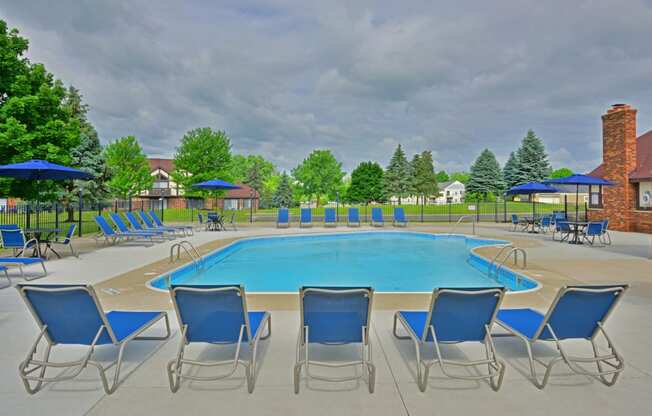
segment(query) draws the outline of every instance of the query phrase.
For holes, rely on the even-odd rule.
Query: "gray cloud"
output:
[[[147,1],[6,1],[0,8],[0,16],[30,39],[30,59],[43,63],[57,76],[81,89],[91,107],[90,117],[105,143],[128,133],[138,137],[149,155],[170,156],[185,131],[202,125],[227,130],[236,152],[263,154],[284,169],[291,169],[314,148],[331,148],[349,171],[361,160],[376,160],[385,166],[396,144],[402,143],[409,155],[425,149],[433,150],[439,168],[465,170],[484,147],[492,149],[503,162],[530,127],[545,141],[552,164],[586,172],[600,162],[601,152],[600,116],[613,102],[628,102],[639,108],[639,133],[652,128],[652,90],[648,84],[652,68],[652,3],[644,0],[630,0],[627,4],[606,0],[567,2],[512,1],[412,2],[318,2],[245,0],[177,2],[171,0]]]

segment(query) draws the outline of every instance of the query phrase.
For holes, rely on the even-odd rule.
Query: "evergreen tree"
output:
[[[387,168],[384,177],[386,192],[388,196],[396,196],[400,205],[402,197],[408,196],[413,189],[412,182],[411,167],[400,144],[399,144],[393,155]]]
[[[485,198],[501,193],[504,189],[504,184],[502,176],[502,172],[494,154],[489,149],[484,149],[471,167],[471,174],[470,179],[466,187],[466,192],[468,196],[472,195]]]
[[[381,202],[385,200],[383,177],[384,173],[382,168],[378,163],[369,161],[360,163],[351,174],[351,183],[346,194],[346,199],[350,202],[357,203]]]
[[[515,152],[511,152],[509,157],[506,163],[503,168],[503,179],[506,187],[509,188],[518,185],[517,175],[517,171],[519,166],[519,161],[517,156]]]
[[[542,141],[535,134],[532,130],[528,130],[517,152],[517,157],[518,163],[515,176],[516,184],[517,185],[535,181],[539,182],[549,177],[551,171],[546,152]]]
[[[280,181],[272,198],[272,202],[275,207],[290,207],[293,203],[293,194],[289,176],[287,173],[283,172],[280,177]]]
[[[415,192],[423,198],[423,201],[427,197],[437,193],[438,189],[437,184],[437,178],[434,169],[434,164],[431,151],[424,151],[419,155],[415,155],[413,162],[414,188]]]

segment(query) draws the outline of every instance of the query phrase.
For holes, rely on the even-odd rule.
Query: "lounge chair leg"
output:
[[[185,347],[185,336],[187,329],[187,325],[184,325],[181,331],[179,345],[176,358],[168,362],[167,367],[166,365],[167,370],[170,389],[172,393],[176,393],[180,387],[181,375],[181,371],[183,363],[183,358]]]
[[[0,286],[0,290],[1,289],[12,286],[12,282],[7,269],[5,269],[4,272],[6,278],[8,282],[6,285]]]
[[[398,339],[411,339],[411,337],[409,336],[402,336],[398,335],[397,330],[397,324],[398,316],[398,312],[394,314],[393,325],[393,335]]]
[[[303,364],[308,358],[303,356],[306,353],[302,335],[303,330],[301,330],[297,339],[296,355],[296,359],[293,371],[294,393],[298,394],[300,390],[300,380],[301,372]]]

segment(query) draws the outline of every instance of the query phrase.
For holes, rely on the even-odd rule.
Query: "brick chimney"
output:
[[[602,116],[603,128],[603,147],[604,177],[617,185],[603,188],[603,203],[607,215],[610,219],[610,228],[626,231],[631,231],[632,227],[631,220],[631,212],[635,207],[635,186],[629,182],[629,175],[636,167],[637,136],[636,131],[636,118],[637,110],[626,104],[615,104]]]

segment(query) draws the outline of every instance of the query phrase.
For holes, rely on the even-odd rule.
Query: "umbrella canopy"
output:
[[[211,180],[194,184],[193,187],[206,190],[223,190],[240,189],[241,187],[237,185],[218,179],[213,179],[215,180]]]
[[[42,160],[31,160],[25,162],[0,166],[0,176],[5,176],[17,179],[30,180],[47,180],[92,179],[93,175],[89,173],[76,169],[52,163]]]
[[[566,177],[550,179],[543,182],[546,184],[556,184],[579,185],[589,185],[596,186],[600,185],[605,186],[612,186],[615,184],[607,180],[601,178],[583,174],[574,174]]]
[[[542,183],[536,182],[531,182],[521,185],[515,186],[506,191],[506,195],[528,195],[542,193],[554,193],[559,192],[557,189]]]

